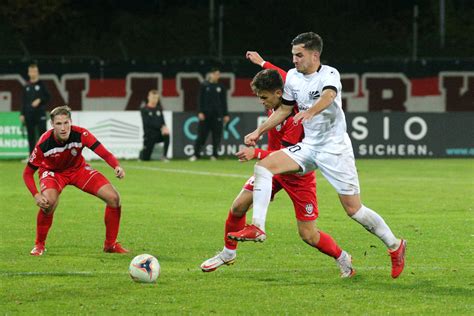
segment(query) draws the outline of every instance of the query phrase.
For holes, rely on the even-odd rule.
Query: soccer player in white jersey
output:
[[[276,152],[256,164],[254,170],[255,179],[253,197],[253,223],[237,234],[253,236],[253,229],[265,230],[265,221],[271,194],[273,175],[292,172],[306,173],[318,169],[336,190],[342,205],[348,215],[377,237],[387,246],[392,262],[391,277],[396,278],[402,273],[405,263],[406,241],[395,237],[391,230],[379,214],[361,203],[359,183],[351,141],[346,131],[345,116],[342,109],[341,94],[342,88],[339,72],[334,68],[320,63],[323,44],[322,38],[317,33],[309,32],[297,35],[292,42],[292,52],[295,68],[288,72],[285,84],[282,106],[270,116],[268,120],[251,133],[245,136],[245,143],[250,146],[255,146],[261,135],[281,123],[291,112],[293,106],[297,104],[300,112],[295,115],[294,121],[304,125],[305,138],[299,143]]]

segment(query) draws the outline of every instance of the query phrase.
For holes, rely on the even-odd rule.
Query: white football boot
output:
[[[229,257],[228,255],[223,252],[225,251],[222,251],[218,253],[213,257],[208,259],[201,264],[201,270],[204,272],[210,272],[214,271],[218,268],[223,265],[231,265],[235,262],[236,254],[235,252],[234,255]]]
[[[341,273],[341,278],[350,278],[355,275],[356,271],[355,270],[352,266],[352,257],[347,252],[343,251],[339,257],[336,261],[340,269]]]

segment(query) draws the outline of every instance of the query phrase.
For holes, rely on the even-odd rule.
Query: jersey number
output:
[[[293,153],[298,151],[302,149],[301,148],[299,145],[293,145],[295,146],[288,147],[288,150]]]

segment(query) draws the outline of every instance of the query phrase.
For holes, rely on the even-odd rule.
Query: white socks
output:
[[[273,174],[267,169],[259,165],[255,165],[254,170],[255,179],[254,183],[253,198],[253,215],[252,222],[263,231],[265,231],[265,226],[266,216],[271,197],[272,187],[272,180]]]
[[[236,249],[229,249],[224,246],[223,250],[222,251],[225,257],[227,258],[231,258],[235,256],[236,254]]]
[[[384,243],[389,249],[394,250],[398,248],[400,243],[400,240],[396,238],[388,226],[385,222],[382,217],[372,210],[363,205],[351,218],[355,220],[361,224],[365,228],[370,232],[375,235],[384,242]]]

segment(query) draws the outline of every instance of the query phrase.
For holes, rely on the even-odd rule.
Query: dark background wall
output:
[[[63,56],[68,59],[77,56],[87,56],[108,60],[139,60],[143,62],[201,57],[214,57],[218,55],[218,13],[222,4],[223,12],[223,29],[222,53],[224,57],[241,56],[249,49],[260,51],[268,56],[290,56],[290,40],[299,33],[311,30],[319,33],[325,40],[324,58],[331,62],[359,62],[377,59],[410,59],[413,54],[413,6],[418,5],[418,46],[417,56],[421,58],[472,58],[474,54],[474,1],[468,0],[406,0],[386,0],[382,1],[360,0],[295,0],[289,1],[259,0],[237,0],[233,1],[215,0],[215,21],[211,24],[209,18],[209,5],[212,0],[136,0],[132,1],[118,0],[83,1],[79,0],[55,0],[43,1],[3,0],[0,10],[0,58],[17,58],[32,59],[44,56]],[[445,1],[445,40],[443,45],[440,39],[440,5]],[[213,27],[214,40],[210,39],[210,27]]]

